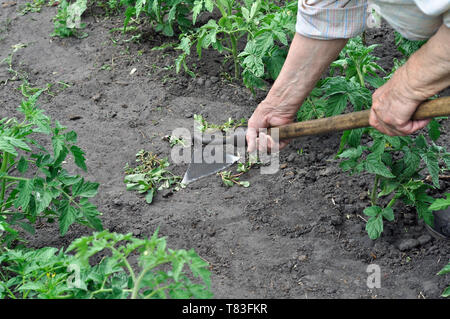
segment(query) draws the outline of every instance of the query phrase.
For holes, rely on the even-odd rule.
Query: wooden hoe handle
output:
[[[369,124],[369,118],[370,110],[366,110],[357,112],[320,119],[294,123],[271,128],[279,128],[279,139],[287,139],[299,137],[347,130],[371,126]],[[419,120],[450,115],[450,97],[444,97],[424,102],[417,109],[412,118],[415,120]]]

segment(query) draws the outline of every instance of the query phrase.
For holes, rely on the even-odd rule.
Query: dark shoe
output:
[[[438,239],[450,240],[450,207],[446,209],[439,211],[435,211],[433,212],[434,216],[434,226],[432,227],[427,224],[425,224],[427,229],[430,233],[433,236]]]

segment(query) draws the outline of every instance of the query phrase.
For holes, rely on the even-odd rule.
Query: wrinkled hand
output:
[[[408,87],[405,70],[403,67],[396,71],[391,79],[384,85],[375,91],[372,97],[372,106],[369,121],[370,125],[381,132],[390,136],[403,136],[412,134],[414,132],[423,128],[428,124],[430,120],[411,120],[412,116],[421,102],[428,98],[428,96],[424,96]]]
[[[293,122],[297,111],[297,107],[292,107],[276,105],[267,101],[263,101],[257,107],[248,122],[248,127],[246,139],[247,139],[248,150],[249,154],[257,149],[261,151],[269,151],[273,149],[283,149],[290,141],[274,141],[272,137],[260,131],[261,129],[288,124]]]

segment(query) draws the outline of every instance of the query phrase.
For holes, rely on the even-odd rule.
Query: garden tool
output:
[[[278,136],[280,140],[290,139],[304,136],[308,136],[341,131],[367,127],[369,126],[369,120],[370,110],[361,111],[313,120],[293,123],[286,125],[270,128],[267,130],[267,134],[271,136],[271,131],[275,128],[278,130]],[[224,152],[219,161],[213,161],[214,154],[204,153],[200,147],[194,150],[192,158],[196,157],[196,161],[192,160],[184,176],[182,183],[188,184],[199,179],[219,172],[229,167],[238,161],[241,157]],[[443,97],[424,102],[418,107],[412,118],[414,120],[419,120],[450,115],[450,97]],[[246,129],[236,130],[236,133],[225,137],[220,135],[201,137],[194,136],[194,140],[203,145],[217,145],[236,144],[238,140],[245,139]]]

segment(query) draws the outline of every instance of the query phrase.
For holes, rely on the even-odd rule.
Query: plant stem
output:
[[[365,83],[363,74],[362,74],[358,63],[356,66],[356,71],[357,69],[358,76],[360,83],[361,86],[364,87],[365,87]]]
[[[390,201],[387,205],[386,207],[391,208],[393,206],[396,201],[398,197],[398,195],[395,195]]]
[[[151,270],[159,265],[164,263],[165,262],[161,262],[150,266],[143,270],[137,279],[134,283],[133,291],[131,297],[131,299],[136,299],[139,291],[141,282],[146,274]]]
[[[116,253],[118,254],[119,258],[123,261],[129,272],[132,278],[134,284],[135,282],[136,284],[136,277],[134,272],[126,257],[121,254],[114,246],[110,246],[110,249]]]
[[[371,192],[371,194],[370,201],[371,199],[371,204],[375,206],[377,202],[377,193],[378,187],[380,176],[378,175],[376,175],[373,188]]]
[[[100,289],[93,292],[91,294],[90,298],[94,297],[92,296],[99,293],[108,292],[112,292],[113,289],[109,288],[110,289]],[[121,291],[132,292],[132,290],[128,289],[124,289]]]
[[[9,157],[7,152],[3,152],[2,164],[0,170],[1,173],[6,173],[8,162],[8,157]],[[6,179],[3,178],[2,180],[1,191],[0,199],[2,205],[4,202],[5,195],[6,189]],[[3,206],[2,209],[3,211]]]
[[[158,292],[163,290],[169,288],[169,285],[165,286],[163,286],[158,288],[148,295],[143,298],[145,299],[149,299]]]
[[[5,180],[22,181],[28,181],[29,179],[27,178],[17,177],[6,175],[1,177],[0,178],[1,180]]]
[[[238,58],[237,47],[237,38],[233,35],[235,34],[229,34],[231,44],[232,48],[232,55],[234,63],[235,73],[235,79],[238,79],[239,77],[240,71]]]

